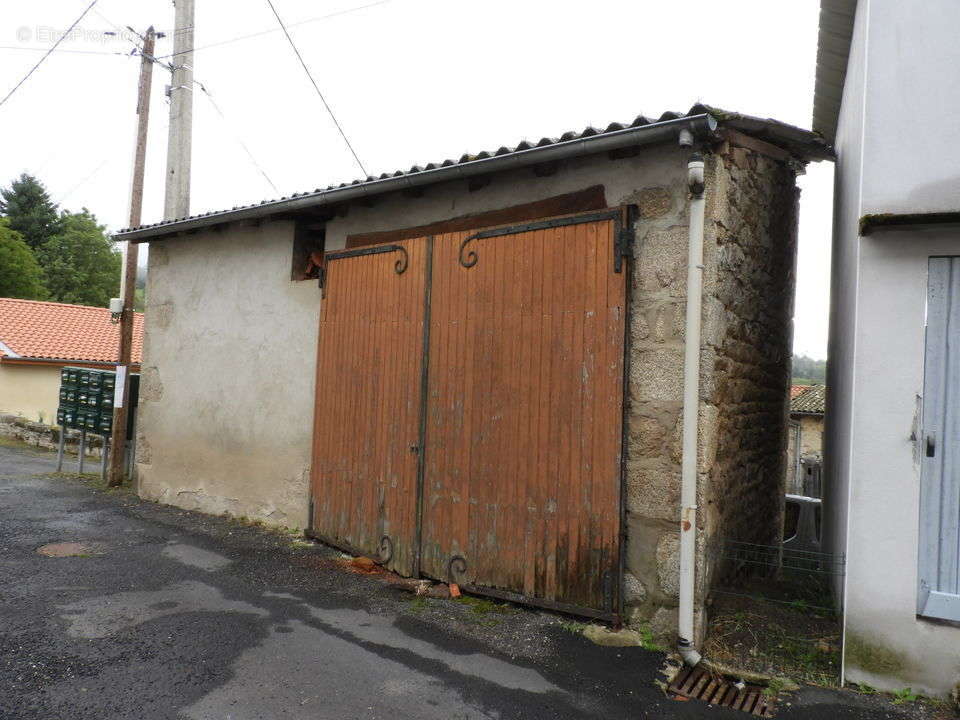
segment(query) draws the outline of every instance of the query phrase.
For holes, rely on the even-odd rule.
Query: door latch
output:
[[[419,453],[420,449],[419,445],[413,444],[414,445],[410,445],[409,449],[411,453]]]
[[[931,432],[926,434],[926,442],[925,440],[926,449],[925,451],[926,457],[931,458],[935,457],[936,451],[936,432]]]

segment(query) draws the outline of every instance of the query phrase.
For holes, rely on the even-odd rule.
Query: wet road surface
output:
[[[295,541],[292,536],[141,501],[128,492],[107,491],[90,480],[53,476],[54,457],[48,453],[0,445],[0,718],[70,718],[305,719],[642,718],[746,718],[742,713],[667,699],[655,684],[664,656],[637,648],[601,648],[569,630],[569,618],[525,609],[471,602],[414,599],[379,577],[348,573],[335,550]],[[855,705],[837,693],[812,691],[778,714],[784,718],[868,718],[897,717]],[[40,546],[75,541],[86,548],[79,556],[47,557],[35,552]]]

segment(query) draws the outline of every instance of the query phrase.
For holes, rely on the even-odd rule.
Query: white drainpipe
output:
[[[683,406],[682,465],[680,512],[680,542],[678,652],[689,666],[696,666],[702,657],[694,645],[694,607],[696,554],[699,381],[700,369],[702,286],[705,199],[704,194],[704,159],[699,153],[694,153],[688,164],[688,187],[691,194],[689,227]],[[680,144],[685,146],[684,138],[681,134]]]

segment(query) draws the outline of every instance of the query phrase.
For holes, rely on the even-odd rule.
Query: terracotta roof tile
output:
[[[790,398],[791,400],[795,398],[799,395],[806,391],[811,386],[807,385],[792,385],[790,389]]]
[[[119,343],[119,326],[110,322],[110,311],[105,308],[6,298],[0,298],[0,340],[10,351],[5,356],[41,359],[53,359],[82,362],[116,362]],[[135,313],[132,360],[136,363],[141,363],[143,340],[143,313]]]
[[[822,385],[807,386],[802,393],[791,399],[791,413],[815,414],[824,414],[825,410],[825,406],[826,386]]]

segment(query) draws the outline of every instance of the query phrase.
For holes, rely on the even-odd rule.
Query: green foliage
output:
[[[8,221],[4,218],[0,218],[0,297],[7,297],[36,300],[46,298],[46,292],[43,283],[42,271],[33,253],[20,234],[9,227]]]
[[[640,636],[641,643],[641,647],[650,651],[662,652],[665,649],[656,642],[652,629],[647,625],[643,625],[636,630]]]
[[[104,227],[98,224],[94,215],[85,209],[79,213],[62,213],[61,218],[61,231],[45,243],[38,253],[46,278],[46,284],[52,299],[60,302],[103,307],[108,305],[110,298],[119,294],[122,259],[114,244],[104,233]]]
[[[0,214],[7,218],[10,228],[22,235],[25,242],[35,253],[60,231],[61,218],[58,214],[56,206],[51,200],[43,185],[34,177],[25,173],[12,182],[10,188],[0,189]]]
[[[826,360],[816,360],[805,355],[801,356],[794,355],[792,361],[792,375],[794,384],[826,384]]]
[[[916,693],[913,692],[911,688],[908,687],[893,693],[893,703],[898,705],[903,704],[916,702],[920,696]]]
[[[560,627],[565,630],[574,634],[581,634],[586,627],[585,623],[574,621],[565,621],[560,623]]]

